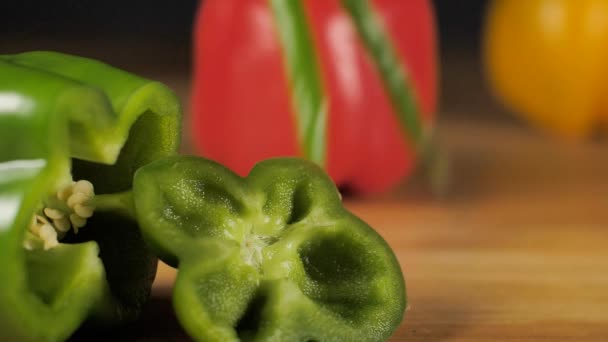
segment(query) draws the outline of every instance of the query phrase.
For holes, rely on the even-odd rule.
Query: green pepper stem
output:
[[[401,60],[389,33],[383,25],[371,0],[341,0],[341,4],[350,17],[366,50],[382,82],[403,131],[416,148],[417,158],[421,161],[418,166],[428,181],[433,193],[442,196],[448,191],[450,180],[450,167],[448,158],[435,138],[436,131],[431,124],[422,120],[421,111],[416,94],[416,88],[408,71],[408,65]]]
[[[95,205],[95,210],[101,212],[111,212],[118,213],[127,217],[131,218],[136,219],[135,207],[134,204],[132,191],[127,191],[123,192],[110,194],[101,194],[97,195],[92,199],[91,204]]]
[[[306,12],[302,1],[269,0],[270,7],[274,17],[274,22],[277,27],[278,38],[281,45],[287,73],[290,85],[291,97],[294,107],[295,116],[297,123],[298,138],[305,157],[321,165],[325,165],[326,159],[328,101],[326,96],[319,64],[319,57],[316,53],[311,28],[306,16]]]
[[[389,35],[381,24],[373,6],[368,0],[341,0],[342,5],[351,18],[356,29],[383,83],[385,89],[404,132],[408,135],[410,140],[416,145],[418,154],[424,154],[427,150],[429,127],[424,126],[420,118],[420,112],[412,83],[406,65],[401,62]]]

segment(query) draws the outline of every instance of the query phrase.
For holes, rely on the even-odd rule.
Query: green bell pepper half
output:
[[[87,179],[93,183],[98,194],[110,194],[131,189],[134,172],[140,167],[162,157],[175,154],[179,144],[181,107],[175,95],[162,84],[144,79],[91,59],[51,52],[27,52],[18,55],[0,55],[0,266],[0,341],[54,341],[67,339],[86,319],[110,325],[135,319],[149,295],[156,270],[156,257],[146,247],[135,220],[111,210],[96,213],[78,234],[69,233],[58,246],[49,250],[25,250],[23,243],[33,216],[40,208],[41,202],[71,180]]]
[[[178,268],[173,300],[177,316],[185,330],[194,338],[201,341],[378,341],[387,339],[401,323],[406,305],[405,285],[398,261],[388,245],[374,230],[343,207],[337,189],[325,173],[313,163],[291,158],[267,160],[257,164],[246,178],[242,178],[221,165],[201,158],[177,156],[155,161],[139,169],[134,178],[133,195],[136,214],[145,238],[162,260]]]

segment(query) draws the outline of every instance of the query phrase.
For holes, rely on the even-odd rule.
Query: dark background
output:
[[[91,35],[118,36],[148,36],[153,35],[158,39],[176,39],[186,43],[189,39],[193,17],[199,2],[191,0],[173,1],[145,0],[109,0],[105,1],[73,0],[39,1],[27,0],[23,1],[0,1],[0,30],[4,33],[20,34],[27,39],[30,35],[45,34],[51,35],[58,34],[86,37]],[[482,0],[435,0],[434,2],[438,18],[443,46],[459,42],[469,44],[476,44],[486,2]]]
[[[193,21],[199,2],[191,0],[173,1],[145,0],[110,0],[104,1],[70,0],[44,1],[6,1],[0,1],[0,53],[13,53],[29,50],[56,50],[100,59],[114,65],[152,77],[160,77],[155,70],[162,70],[176,74],[189,75],[191,54],[190,46]],[[441,117],[485,117],[495,120],[512,120],[494,100],[487,89],[484,80],[480,52],[480,44],[484,13],[487,1],[479,0],[434,0],[439,30],[441,81],[441,98],[440,105]]]

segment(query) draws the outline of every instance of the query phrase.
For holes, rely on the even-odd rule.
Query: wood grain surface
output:
[[[395,250],[406,277],[409,306],[403,323],[391,339],[397,341],[605,341],[608,337],[608,148],[605,143],[573,143],[557,142],[525,128],[507,125],[460,122],[451,122],[440,126],[443,147],[451,162],[451,186],[442,198],[431,195],[420,178],[403,185],[393,193],[373,198],[347,198],[347,207],[376,228]],[[174,320],[168,298],[175,271],[162,265],[155,285],[154,300],[164,311],[152,311],[143,321]],[[166,329],[148,336],[187,339],[174,321]]]

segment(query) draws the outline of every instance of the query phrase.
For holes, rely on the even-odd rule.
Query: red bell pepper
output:
[[[256,162],[270,157],[294,155],[306,157],[323,165],[337,184],[364,193],[384,191],[411,173],[427,132],[432,124],[437,100],[437,75],[435,26],[432,6],[428,0],[316,0],[297,1],[249,0],[205,0],[199,10],[195,30],[194,83],[192,102],[192,127],[195,146],[205,156],[226,165],[241,174],[246,174]],[[284,6],[296,9],[300,6],[305,19],[298,23]],[[308,111],[311,117],[302,119],[302,113]]]

